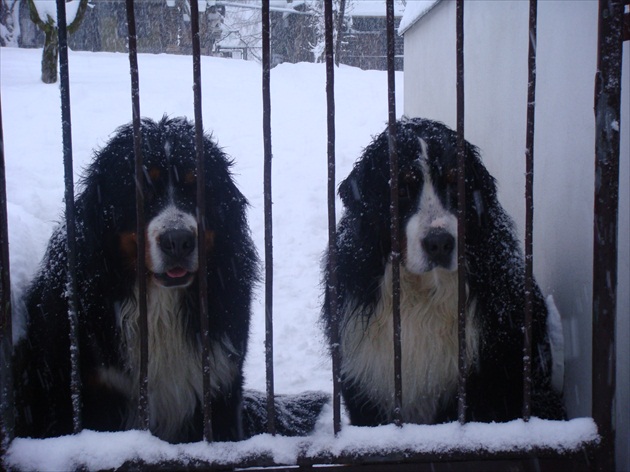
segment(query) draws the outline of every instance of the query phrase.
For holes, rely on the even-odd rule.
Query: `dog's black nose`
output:
[[[439,266],[446,267],[450,266],[455,246],[455,238],[449,232],[439,229],[430,231],[424,238],[422,241],[422,245],[430,261]]]
[[[173,229],[162,233],[159,237],[159,245],[162,251],[169,256],[176,257],[184,257],[190,255],[194,250],[196,246],[195,234],[192,231],[180,229]]]

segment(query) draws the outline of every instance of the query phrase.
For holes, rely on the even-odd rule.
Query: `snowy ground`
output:
[[[330,368],[316,321],[320,310],[320,260],[327,243],[325,70],[322,64],[288,64],[275,68],[271,73],[272,94],[274,269],[275,372],[277,393],[297,392],[312,389],[329,389]],[[13,285],[20,290],[35,270],[63,206],[63,177],[59,87],[39,82],[40,50],[1,49],[2,107],[6,157],[10,247]],[[204,57],[202,63],[203,120],[205,129],[212,132],[221,147],[234,159],[237,184],[250,201],[249,223],[261,257],[264,253],[263,198],[263,157],[261,67],[255,63]],[[93,150],[105,143],[116,127],[131,120],[130,80],[127,54],[70,52],[70,62],[74,166],[76,177],[91,159]],[[338,179],[342,179],[371,136],[383,130],[387,118],[386,73],[342,67],[336,77]],[[193,116],[192,65],[190,56],[139,55],[141,114],[158,120],[163,114]],[[264,286],[260,285],[254,309],[252,335],[246,371],[247,386],[264,390]]]
[[[330,365],[317,322],[320,306],[320,260],[327,243],[325,70],[322,64],[284,64],[272,70],[272,136],[273,140],[275,385],[276,393],[291,393],[309,390],[331,391]],[[0,79],[7,182],[11,277],[17,295],[36,269],[50,234],[62,211],[63,176],[59,94],[57,85],[45,85],[39,80],[41,50],[0,49]],[[234,160],[237,183],[251,202],[249,221],[259,252],[263,255],[263,169],[261,68],[256,63],[203,57],[202,61],[203,125]],[[103,435],[85,432],[78,437],[41,441],[21,440],[14,442],[8,456],[9,464],[36,470],[73,468],[82,464],[89,468],[110,467],[132,459],[199,458],[222,462],[262,451],[272,455],[278,463],[293,463],[306,446],[298,439],[260,437],[222,450],[203,445],[169,446],[144,433],[122,433]],[[489,447],[525,449],[533,445],[566,448],[596,436],[591,420],[578,420],[550,427],[543,422],[512,422],[493,434],[483,425],[445,425],[439,429],[409,425],[402,430],[386,426],[373,433],[348,427],[337,441],[332,439],[331,419],[324,417],[308,454],[356,450],[356,445],[390,448],[394,445],[412,450],[443,451],[451,447],[473,446],[481,438]],[[70,65],[75,179],[90,160],[93,149],[103,145],[116,127],[131,120],[129,64],[125,54],[70,52]],[[343,179],[364,146],[384,127],[387,116],[386,73],[343,67],[336,70],[337,152],[337,181]],[[139,55],[141,114],[157,119],[166,114],[193,116],[191,57],[185,56]],[[263,288],[261,284],[254,308],[252,333],[245,374],[247,387],[265,390]],[[402,74],[397,73],[397,110],[402,113]]]

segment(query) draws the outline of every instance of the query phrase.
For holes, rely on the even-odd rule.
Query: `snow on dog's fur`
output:
[[[440,123],[420,118],[397,122],[397,147],[399,159],[400,227],[402,238],[401,292],[402,364],[402,417],[405,422],[434,423],[457,419],[458,345],[457,198],[456,133]],[[332,314],[329,307],[331,270],[336,272],[338,283],[339,329],[342,395],[352,423],[358,425],[374,425],[394,421],[394,362],[391,279],[390,194],[387,131],[376,138],[365,150],[338,190],[346,210],[338,225],[335,267],[330,267],[328,256],[325,261],[325,301],[322,318],[328,337],[332,343]],[[466,142],[466,215],[467,313],[466,324],[467,384],[467,419],[475,421],[506,421],[521,416],[523,383],[522,332],[524,297],[524,261],[509,218],[497,200],[495,183],[481,162],[477,149]],[[560,418],[564,415],[560,394],[551,387],[551,357],[547,328],[547,309],[539,289],[535,287],[533,305],[532,413],[545,418]]]

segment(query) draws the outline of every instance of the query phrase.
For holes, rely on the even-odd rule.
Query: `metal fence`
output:
[[[450,470],[466,470],[484,459],[493,459],[497,470],[508,465],[516,470],[528,470],[528,466],[515,466],[513,460],[527,461],[539,456],[548,462],[537,462],[533,469],[545,464],[552,468],[615,470],[615,448],[614,406],[615,380],[615,332],[617,281],[617,230],[620,127],[609,126],[612,121],[620,122],[621,58],[623,40],[629,39],[629,14],[623,11],[629,0],[600,0],[595,111],[596,134],[595,171],[598,181],[595,191],[593,290],[592,413],[601,437],[601,443],[590,450],[588,459],[546,451],[530,451],[525,454],[489,454],[485,452],[456,452],[441,456],[419,454],[378,457],[368,454],[363,457],[325,457],[304,459],[299,465],[306,467],[344,464],[368,470],[377,470],[385,464],[392,470],[420,470],[431,461],[450,461]],[[272,184],[271,180],[272,160],[270,78],[270,1],[262,0],[263,59],[262,74],[264,152],[265,304],[268,432],[274,435],[273,302]],[[533,229],[534,115],[535,108],[537,0],[530,0],[529,20],[528,93],[525,160],[526,180],[526,221],[525,238],[526,290],[523,353],[524,363],[523,420],[530,420],[531,376],[531,314]],[[386,0],[387,36],[388,120],[391,186],[391,215],[394,312],[394,377],[396,411],[401,412],[402,396],[400,304],[400,243],[398,209],[398,166],[396,150],[395,67],[394,16],[393,0]],[[0,317],[1,403],[2,407],[1,450],[5,453],[13,438],[11,359],[12,331],[4,153],[0,107]],[[456,19],[458,175],[458,253],[459,289],[458,324],[460,353],[459,357],[458,416],[460,422],[465,423],[465,310],[464,197],[464,0],[457,0]],[[58,16],[66,212],[68,228],[68,264],[74,268],[74,209],[69,74],[64,0],[57,0]],[[335,265],[335,117],[333,35],[333,1],[325,0],[326,92],[327,99],[328,223],[330,263]],[[144,228],[139,92],[134,0],[126,0],[128,31],[137,191],[138,274],[144,272]],[[190,0],[191,12],[194,101],[197,163],[203,175],[203,128],[201,106],[200,36],[197,0]],[[76,313],[76,276],[71,269],[69,315],[72,341],[72,389],[75,433],[81,431],[81,393]],[[140,276],[141,373],[139,412],[143,424],[148,430],[147,381],[148,360],[146,286]],[[333,322],[333,422],[335,435],[341,430],[340,360],[337,328]],[[210,352],[207,320],[207,289],[204,277],[200,277],[200,309],[205,373]],[[204,375],[204,440],[212,441],[209,379]],[[200,271],[205,271],[204,230],[198,230]],[[338,314],[335,273],[331,271],[331,312]],[[257,463],[232,464],[232,467],[266,467],[283,465],[262,459]],[[198,179],[197,203],[202,215],[205,202],[203,181]],[[400,426],[404,421],[399,412],[394,422]],[[165,469],[185,464],[161,464]],[[197,464],[202,469],[211,464]]]

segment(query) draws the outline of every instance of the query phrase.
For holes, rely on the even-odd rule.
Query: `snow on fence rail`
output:
[[[262,80],[263,104],[265,236],[265,305],[268,433],[237,443],[212,443],[208,384],[204,378],[204,443],[171,446],[142,430],[108,434],[81,430],[78,348],[71,354],[75,436],[40,440],[13,438],[11,359],[12,337],[5,173],[1,108],[0,113],[0,314],[1,446],[5,465],[16,469],[115,468],[148,465],[160,467],[261,467],[270,466],[420,462],[441,460],[505,459],[523,457],[576,457],[587,451],[596,460],[590,465],[599,470],[614,470],[614,427],[616,282],[619,151],[620,94],[621,52],[625,1],[599,2],[598,71],[595,94],[596,142],[595,158],[596,170],[593,287],[593,418],[556,422],[530,418],[530,363],[524,362],[523,419],[501,424],[465,423],[465,399],[464,306],[459,304],[460,369],[458,412],[459,422],[433,426],[405,424],[400,414],[392,425],[369,428],[346,426],[342,429],[338,347],[333,347],[333,430],[329,436],[319,433],[307,438],[284,438],[275,435],[274,416],[273,343],[273,254],[271,216],[271,133],[269,0],[263,0],[263,75]],[[395,300],[400,298],[398,273],[400,261],[397,197],[396,114],[395,108],[393,0],[386,0],[388,50],[388,96],[392,198],[393,279]],[[532,287],[533,155],[535,87],[536,20],[537,0],[530,0],[530,29],[528,107],[526,154],[526,284]],[[325,1],[328,152],[328,215],[331,261],[334,261],[335,217],[335,128],[332,0]],[[69,78],[64,0],[57,0],[61,72],[62,125],[69,242],[72,245],[73,205],[72,156]],[[138,71],[133,0],[126,0],[129,35],[129,50],[136,163],[138,244],[141,238],[143,224]],[[193,53],[194,106],[198,166],[202,166],[201,75],[197,0],[190,0]],[[463,170],[464,115],[463,0],[457,0],[457,100],[458,166]],[[146,288],[140,286],[142,336],[140,414],[148,426],[147,373]],[[394,301],[395,402],[401,405],[400,302]],[[531,303],[526,300],[523,352],[525,360],[530,357]],[[458,251],[459,293],[464,293],[464,250]],[[203,231],[199,231],[199,260],[205,262]],[[464,242],[463,210],[458,215],[459,241]],[[459,198],[463,198],[464,174],[458,172]],[[198,183],[198,205],[204,206],[202,179]],[[200,283],[200,306],[206,310],[205,290]],[[138,265],[143,267],[145,250],[138,250]],[[208,336],[203,336],[204,358],[209,351]],[[71,323],[71,335],[77,347],[75,323]],[[51,454],[32,454],[36,450],[49,450]],[[76,293],[75,284],[70,280],[70,293]],[[77,317],[71,303],[70,319]]]

